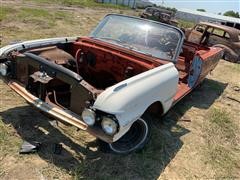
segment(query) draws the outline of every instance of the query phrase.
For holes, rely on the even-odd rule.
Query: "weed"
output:
[[[6,128],[0,120],[0,130],[1,128],[0,133],[0,146],[2,146],[2,145],[7,139],[7,129]]]
[[[181,28],[192,28],[195,24],[195,23],[190,21],[182,20],[179,19],[178,22],[178,26]]]
[[[17,150],[18,147],[20,143],[20,140],[14,136],[13,130],[9,127],[4,124],[0,118],[0,159],[6,155],[7,154]]]
[[[109,8],[124,9],[129,9],[129,8],[125,6],[119,5],[108,3],[98,3],[94,0],[51,0],[53,1],[45,0],[25,0],[25,1],[29,2],[27,1],[32,1],[40,3],[58,4],[63,5],[72,6],[72,5],[84,7],[92,7],[90,8],[97,7]]]
[[[234,124],[231,120],[231,117],[229,113],[224,110],[220,109],[213,108],[208,113],[206,118],[209,122],[206,123],[206,127],[205,128],[207,136],[206,137],[207,142],[206,153],[206,161],[212,165],[217,172],[217,176],[222,177],[229,177],[233,175],[235,170],[237,159],[234,156],[234,149],[236,145],[236,129]]]
[[[233,64],[231,68],[238,73],[240,73],[240,64]]]
[[[235,129],[234,125],[231,120],[230,117],[229,113],[225,112],[227,111],[216,109],[215,108],[211,110],[209,114],[209,119],[213,126],[215,126],[222,135],[224,138],[229,139],[234,139],[235,137]]]
[[[8,15],[14,12],[14,9],[13,9],[9,7],[7,7],[1,6],[0,9],[0,21],[4,20]]]
[[[21,10],[18,15],[21,17],[19,18],[24,18],[31,17],[29,18],[38,17],[45,18],[51,16],[51,13],[50,15],[49,11],[43,9],[31,8],[21,8]]]

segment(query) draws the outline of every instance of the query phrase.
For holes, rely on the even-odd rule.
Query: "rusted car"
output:
[[[181,30],[173,26],[135,17],[111,14],[104,18],[88,37],[59,38],[34,40],[6,46],[0,49],[0,73],[8,85],[28,102],[42,111],[61,120],[88,132],[101,140],[101,144],[116,153],[124,154],[142,149],[149,139],[151,130],[149,113],[166,114],[170,108],[196,87],[217,64],[222,55],[222,49],[217,47],[207,47],[184,41],[184,35]]]
[[[172,11],[167,10],[154,7],[149,7],[145,9],[140,15],[141,18],[144,18],[157,21],[160,22],[172,25],[177,26],[178,23],[176,19],[174,19],[174,12]]]
[[[206,22],[201,22],[193,27],[192,29],[187,29],[186,32],[186,36],[188,41],[192,42],[206,46],[216,46],[221,47],[224,49],[224,53],[223,58],[228,61],[240,63],[240,31],[237,29],[223,25]]]

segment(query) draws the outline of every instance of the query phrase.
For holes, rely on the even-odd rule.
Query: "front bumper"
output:
[[[29,103],[38,109],[60,120],[76,127],[82,130],[86,131],[92,135],[108,143],[112,143],[113,141],[113,137],[109,136],[104,133],[99,129],[92,127],[89,126],[83,122],[80,116],[76,114],[69,110],[66,110],[56,106],[50,105],[52,104],[47,103],[36,97],[27,91],[21,84],[16,81],[11,80],[7,82],[8,85],[21,96]]]

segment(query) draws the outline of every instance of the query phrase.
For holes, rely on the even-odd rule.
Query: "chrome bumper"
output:
[[[113,142],[113,137],[107,135],[99,129],[97,128],[91,127],[84,123],[79,115],[76,114],[69,110],[61,109],[60,107],[54,106],[41,100],[30,93],[19,83],[16,81],[12,81],[12,80],[7,83],[14,91],[15,91],[21,96],[29,103],[44,112],[60,120],[76,127],[80,129],[88,132],[94,136],[106,142],[111,143]]]

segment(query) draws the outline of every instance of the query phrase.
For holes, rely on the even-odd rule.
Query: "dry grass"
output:
[[[43,38],[65,36],[75,36],[86,35],[90,33],[90,32],[105,15],[109,13],[123,13],[123,10],[119,9],[102,8],[96,11],[93,9],[85,8],[69,7],[61,6],[61,2],[59,5],[55,5],[52,3],[48,4],[28,3],[21,2],[20,4],[11,2],[11,4],[5,3],[1,5],[1,11],[0,22],[1,24],[0,29],[2,41],[2,45],[5,45],[11,42],[16,41]],[[133,15],[137,13],[130,10],[124,10],[124,12]]]
[[[190,21],[180,20],[179,18],[178,22],[178,26],[181,28],[190,28],[194,27],[195,23]]]
[[[240,100],[239,92],[235,91],[233,87],[240,86],[239,65],[221,61],[216,69],[202,85],[179,103],[164,117],[160,120],[155,118],[152,137],[148,146],[141,152],[123,156],[104,153],[98,150],[95,138],[82,131],[78,131],[74,128],[61,124],[57,127],[51,124],[49,119],[28,105],[16,94],[9,89],[4,83],[0,82],[0,179],[26,179],[30,177],[34,179],[82,179],[135,179],[185,179],[236,178],[240,177],[238,170],[240,167],[239,126],[239,103],[226,98],[230,96]],[[12,41],[61,36],[68,36],[87,35],[103,16],[108,13],[122,13],[134,15],[135,11],[104,8],[86,8],[66,7],[61,4],[39,4],[31,1],[31,4],[17,1],[14,4],[3,3],[1,8],[0,23],[0,29],[4,45]],[[35,140],[43,142],[43,148],[36,154],[26,156],[18,154],[18,148],[23,140]],[[53,143],[63,143],[64,150],[62,155],[55,155],[52,150]]]
[[[84,7],[97,8],[95,7],[102,8],[106,8],[123,9],[129,9],[128,7],[120,5],[116,5],[109,3],[96,3],[96,1],[94,0],[51,0],[53,1],[45,0],[24,0],[27,2],[35,2],[47,4],[55,4],[69,6],[75,6]]]
[[[237,138],[237,133],[238,131],[234,123],[231,119],[231,115],[223,109],[219,109],[213,108],[208,113],[206,117],[209,120],[205,127],[206,131],[206,137],[207,145],[205,153],[207,158],[205,159],[206,163],[210,163],[213,167],[217,171],[216,178],[226,177],[233,178],[237,176],[236,174],[238,170],[239,166],[239,157],[236,156],[238,143]]]

